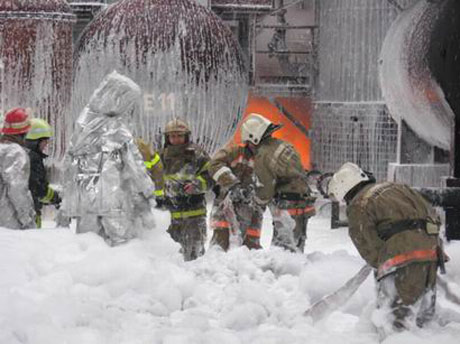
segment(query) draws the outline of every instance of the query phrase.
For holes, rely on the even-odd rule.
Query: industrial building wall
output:
[[[378,79],[378,60],[380,49],[388,29],[398,13],[395,7],[385,0],[320,0],[320,8],[319,21],[320,27],[319,50],[319,64],[320,71],[317,98],[322,101],[373,101],[382,100]]]
[[[388,164],[396,160],[397,136],[398,129],[396,124],[389,115],[383,102],[316,102],[313,118],[313,133],[312,144],[313,148],[312,159],[315,168],[325,172],[332,172],[336,170],[344,163],[350,161],[358,164],[367,170],[373,172],[378,180],[386,180]]]
[[[379,0],[320,0],[319,5],[319,73],[313,119],[313,165],[322,171],[334,171],[345,162],[352,161],[375,173],[379,180],[386,179],[388,164],[396,160],[397,136],[397,126],[390,116],[383,100],[378,78],[378,61],[381,47],[387,31],[398,14],[398,10],[393,1]],[[418,0],[404,0],[397,2],[403,9]]]

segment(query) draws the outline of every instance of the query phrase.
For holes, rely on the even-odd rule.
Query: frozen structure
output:
[[[460,65],[458,60],[460,56],[460,2],[455,0],[419,0],[416,4],[406,9],[393,24],[383,45],[381,56],[381,86],[391,114],[400,125],[398,159],[395,164],[390,165],[389,176],[391,180],[401,181],[420,186],[435,186],[434,191],[425,189],[433,203],[444,208],[445,216],[446,238],[450,240],[460,240]]]
[[[446,238],[460,240],[460,111],[460,65],[458,61],[460,54],[460,2],[453,0],[362,0],[322,0],[320,4],[319,79],[314,124],[314,158],[321,170],[334,170],[345,161],[352,161],[375,172],[378,179],[401,182],[420,187],[423,193],[436,205],[444,208],[446,216]]]
[[[374,172],[379,180],[389,179],[417,186],[440,186],[441,177],[450,174],[448,161],[455,110],[452,105],[458,101],[458,77],[447,76],[449,70],[458,72],[458,63],[454,62],[458,53],[458,26],[458,2],[450,0],[405,0],[383,1],[374,0],[344,1],[325,0],[320,2],[318,11],[320,28],[319,49],[319,80],[317,85],[314,120],[314,160],[321,170],[332,171],[345,161],[353,161]]]
[[[250,84],[250,90],[245,115],[254,112],[260,113],[274,122],[283,124],[283,128],[275,133],[276,137],[291,142],[301,155],[303,166],[307,169],[311,168],[310,154],[311,102],[311,91],[317,69],[314,41],[316,43],[317,31],[314,15],[314,0],[301,1],[293,0],[210,0],[211,8],[232,30],[238,39],[244,55],[247,59]],[[239,132],[234,135],[234,142],[239,143]]]
[[[237,9],[241,10],[246,9],[246,10],[261,9],[271,9],[273,0],[210,0],[211,5],[215,8],[226,9]]]
[[[0,102],[2,114],[11,107],[19,106],[32,108],[35,117],[46,119],[53,126],[55,133],[55,139],[51,154],[55,157],[60,157],[64,153],[66,136],[63,128],[67,126],[69,118],[67,110],[70,104],[71,81],[72,71],[72,24],[75,18],[65,0],[10,0],[0,2],[0,68]]]
[[[200,5],[195,0],[124,0],[113,4],[99,13],[95,19],[86,27],[82,34],[75,52],[75,74],[73,86],[73,117],[76,117],[88,100],[91,93],[105,75],[115,70],[130,77],[140,85],[143,91],[144,113],[134,123],[136,135],[160,145],[162,135],[161,130],[170,119],[180,117],[191,123],[192,134],[195,140],[211,153],[231,137],[244,110],[247,93],[246,73],[240,49],[231,32],[210,10]]]
[[[376,0],[322,0],[317,11],[319,18],[319,74],[316,89],[315,107],[313,119],[313,159],[316,163],[317,168],[323,171],[334,171],[346,161],[351,161],[374,172],[378,180],[386,180],[388,163],[395,161],[397,148],[397,125],[388,113],[379,84],[378,73],[378,62],[380,50],[387,31],[398,14],[398,10],[390,1]],[[406,5],[411,1],[405,0]]]
[[[107,0],[67,0],[73,12],[77,16],[77,20],[74,26],[73,31],[73,38],[74,42],[76,41],[86,25],[91,21],[100,10],[107,7]]]
[[[425,141],[446,150],[450,150],[450,127],[454,115],[449,105],[446,101],[442,90],[431,73],[427,57],[430,46],[430,35],[443,9],[442,5],[421,1],[410,9],[402,12],[392,25],[385,38],[380,58],[380,77],[383,94],[390,112],[395,120],[403,120]]]
[[[451,19],[455,17],[452,6],[453,1],[427,1],[423,0],[404,10],[392,25],[385,38],[380,57],[380,77],[383,94],[391,114],[400,127],[400,131],[398,155],[395,163],[390,165],[389,176],[391,180],[406,182],[418,186],[441,186],[441,176],[450,176],[450,167],[448,163],[448,152],[452,145],[451,136],[455,116],[451,106],[447,100],[439,81],[443,77],[435,75],[435,70],[446,70],[447,47],[456,45],[453,39],[448,43],[449,38],[459,34],[452,29],[456,26]],[[443,34],[435,33],[441,29]]]

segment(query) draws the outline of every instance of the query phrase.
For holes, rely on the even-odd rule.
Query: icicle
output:
[[[115,4],[100,14],[82,35],[78,51],[73,89],[73,118],[75,118],[87,102],[91,93],[105,75],[114,69],[136,81],[143,89],[144,109],[143,115],[135,120],[134,126],[136,135],[154,143],[157,147],[161,145],[162,130],[167,122],[173,118],[184,118],[191,125],[192,139],[211,153],[230,139],[242,114],[247,94],[247,86],[239,49],[231,33],[211,11],[190,0],[154,0],[146,2],[137,0],[131,0]]]

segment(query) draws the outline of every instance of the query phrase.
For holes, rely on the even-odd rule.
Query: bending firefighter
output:
[[[211,175],[218,185],[215,189],[217,194],[213,207],[213,211],[211,215],[211,227],[213,231],[213,236],[210,244],[219,246],[226,251],[229,249],[231,243],[238,246],[242,244],[251,249],[257,249],[261,248],[260,242],[261,230],[264,209],[256,201],[254,192],[256,185],[256,178],[254,172],[254,162],[255,152],[246,144],[236,145],[231,144],[218,151],[211,160],[209,170]]]
[[[130,79],[113,71],[102,81],[77,119],[66,157],[66,182],[62,208],[65,216],[77,218],[77,233],[94,232],[104,238],[109,245],[121,244],[152,228],[154,224],[151,206],[154,202],[153,197],[154,185],[146,172],[141,155],[134,141],[130,126],[134,118],[140,116],[141,91],[138,85]]]
[[[334,174],[329,184],[329,194],[333,199],[346,202],[349,225],[349,234],[360,254],[374,269],[378,287],[377,303],[379,312],[385,315],[386,322],[375,324],[385,335],[394,330],[398,331],[410,328],[415,323],[420,327],[432,319],[435,311],[436,293],[436,272],[438,264],[443,268],[445,260],[439,237],[440,220],[432,206],[416,191],[405,185],[387,182],[383,183],[376,183],[374,177],[353,163],[346,163]]]
[[[173,240],[181,244],[181,251],[186,261],[192,260],[204,254],[206,237],[206,205],[205,194],[210,188],[212,181],[208,173],[209,156],[202,148],[192,142],[190,138],[191,132],[187,123],[179,119],[174,119],[167,123],[165,130],[165,141],[164,148],[157,153],[152,154],[149,147],[139,142],[144,158],[146,167],[156,186],[155,194],[158,207],[169,209],[171,216],[171,222],[168,231]]]
[[[29,117],[26,110],[22,108],[14,108],[6,113],[1,133],[0,142],[0,226],[12,229],[20,229],[35,228],[35,214],[33,202],[28,186],[30,170],[30,164],[28,155],[26,151],[23,147],[25,134],[29,131],[30,127]]]
[[[37,228],[41,228],[41,211],[44,204],[54,204],[58,209],[61,202],[61,199],[57,191],[50,187],[48,182],[47,173],[44,164],[44,159],[48,157],[44,152],[46,149],[53,134],[52,130],[49,124],[44,119],[33,118],[31,121],[31,128],[27,134],[25,144],[29,150],[29,154],[31,170],[29,181],[29,188],[33,198],[36,215],[35,220]]]
[[[311,197],[311,193],[298,152],[289,144],[281,140],[272,137],[272,133],[281,128],[281,125],[274,124],[263,116],[254,113],[249,115],[242,125],[241,130],[241,139],[255,155],[255,163],[254,168],[258,181],[256,192],[258,203],[264,207],[268,204],[272,214],[274,227],[272,245],[279,246],[295,251],[303,252],[305,244],[308,219],[316,213],[313,205],[315,198]]]

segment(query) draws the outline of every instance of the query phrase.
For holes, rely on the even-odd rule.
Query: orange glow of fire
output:
[[[310,170],[311,168],[311,139],[304,133],[311,128],[311,102],[306,98],[294,98],[280,97],[276,98],[271,101],[266,97],[250,95],[248,99],[248,104],[243,117],[239,124],[233,140],[234,144],[240,144],[241,140],[240,127],[245,118],[251,113],[257,113],[265,117],[274,123],[284,125],[281,129],[275,132],[272,136],[291,143],[300,154],[302,163],[304,168]],[[280,105],[291,114],[291,119],[286,116],[282,112],[275,104],[275,102]],[[299,126],[303,127],[305,131],[301,130]],[[292,119],[296,121],[297,125],[291,120]]]

